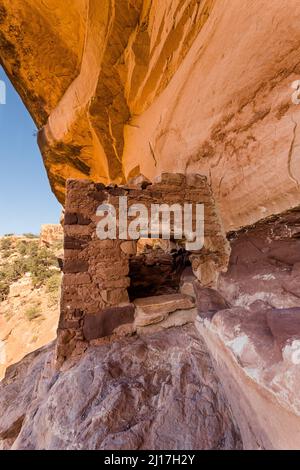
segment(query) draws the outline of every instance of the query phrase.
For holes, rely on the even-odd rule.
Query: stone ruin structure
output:
[[[138,180],[133,184],[118,186],[73,179],[68,180],[66,188],[66,200],[64,222],[64,272],[61,302],[61,315],[58,329],[57,360],[59,365],[71,356],[81,354],[90,343],[111,339],[119,335],[152,330],[158,323],[162,328],[195,320],[196,312],[193,291],[192,280],[197,279],[203,286],[212,287],[216,285],[218,274],[226,269],[228,264],[230,249],[220,221],[211,189],[205,176],[164,173],[153,183]],[[128,207],[140,202],[150,209],[151,204],[202,203],[204,207],[204,245],[201,250],[187,252],[185,240],[166,240],[158,239],[124,240],[119,238],[102,240],[97,236],[97,224],[100,219],[97,215],[97,208],[104,203],[108,203],[117,208],[120,196],[127,196]],[[171,220],[171,233],[174,232],[174,220]]]

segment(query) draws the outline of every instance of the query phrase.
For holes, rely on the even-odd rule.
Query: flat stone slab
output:
[[[121,325],[133,323],[134,319],[134,306],[131,304],[127,304],[129,305],[111,307],[100,310],[97,314],[85,315],[83,329],[84,336],[87,341],[89,341],[109,336],[113,334],[114,330],[121,326]]]
[[[161,322],[167,318],[169,314],[178,310],[185,310],[193,308],[195,304],[194,299],[188,295],[180,294],[171,294],[167,295],[163,295],[137,299],[133,302],[136,308],[135,313],[135,326],[144,326]]]
[[[195,323],[197,316],[197,308],[194,308],[186,310],[178,310],[169,314],[164,320],[158,323],[148,325],[144,326],[137,326],[136,329],[137,334],[142,335],[147,334],[151,334],[161,330],[166,329],[173,327],[177,327],[182,326],[189,323]]]

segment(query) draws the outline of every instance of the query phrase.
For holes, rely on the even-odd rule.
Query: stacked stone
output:
[[[167,173],[163,173],[154,184],[147,184],[143,191],[132,188],[128,191],[128,195],[129,205],[136,202],[145,204],[149,211],[151,204],[160,204],[164,203],[169,204],[183,203],[204,204],[204,246],[201,250],[191,252],[190,259],[194,273],[203,286],[212,287],[216,287],[219,273],[226,270],[228,265],[230,253],[230,245],[226,238],[211,189],[205,176],[193,174],[189,175]],[[195,211],[193,211],[193,230],[195,227]]]
[[[153,184],[142,182],[138,185],[130,185],[119,187],[99,184],[86,180],[71,180],[67,181],[64,229],[64,245],[65,253],[61,303],[61,317],[59,325],[57,353],[58,361],[62,362],[73,353],[80,354],[90,341],[112,335],[121,325],[134,323],[134,305],[129,302],[127,289],[130,285],[129,272],[129,257],[136,254],[136,245],[135,241],[115,240],[101,240],[97,237],[96,226],[100,219],[96,214],[98,206],[104,202],[114,205],[118,218],[119,196],[127,196],[128,207],[137,203],[145,204],[150,214],[151,204],[204,203],[204,223],[205,243],[202,250],[189,254],[194,273],[203,285],[213,286],[220,271],[226,269],[229,257],[229,245],[222,231],[222,227],[217,213],[213,197],[206,177],[198,175],[165,174]]]
[[[67,184],[67,193],[64,222],[64,274],[62,286],[61,307],[61,317],[58,332],[58,342],[57,355],[60,362],[64,361],[72,352],[80,354],[90,340],[97,338],[111,335],[115,328],[124,323],[133,322],[134,316],[134,308],[129,303],[127,289],[130,283],[128,275],[129,271],[128,254],[122,248],[125,243],[118,240],[100,240],[96,234],[96,212],[99,205],[110,197],[103,184],[96,184],[83,180],[69,180]]]

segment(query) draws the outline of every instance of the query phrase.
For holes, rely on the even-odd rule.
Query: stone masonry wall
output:
[[[205,233],[205,243],[202,250],[190,254],[193,271],[203,285],[214,285],[219,272],[226,270],[229,256],[229,245],[222,230],[210,188],[205,177],[199,175],[163,174],[157,182],[123,186],[107,186],[84,180],[68,180],[66,190],[66,199],[64,225],[64,272],[61,301],[61,315],[58,329],[57,358],[59,365],[71,355],[81,354],[87,346],[89,342],[101,338],[105,338],[117,333],[123,325],[132,325],[134,320],[134,306],[129,300],[127,289],[130,285],[129,270],[129,257],[136,253],[136,242],[123,240],[100,240],[95,231],[100,218],[96,214],[98,206],[103,203],[109,203],[118,208],[119,196],[127,196],[128,207],[135,203],[142,203],[149,207],[153,203],[161,204],[188,203],[204,203]]]

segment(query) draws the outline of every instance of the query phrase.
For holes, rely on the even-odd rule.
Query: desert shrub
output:
[[[3,279],[4,280],[0,280],[0,302],[4,301],[7,297],[9,293],[9,290],[10,284],[7,280]]]
[[[27,242],[26,242],[22,240],[23,241],[18,241],[16,247],[18,253],[22,256],[26,255],[27,253],[27,248],[28,250],[27,245],[28,245]]]
[[[34,239],[40,238],[39,237],[39,236],[35,234],[31,233],[24,233],[23,236],[27,238]]]
[[[27,268],[26,264],[23,260],[17,259],[13,263],[7,264],[1,267],[0,276],[0,301],[5,300],[9,292],[9,286],[14,282],[18,280],[27,272]]]
[[[32,305],[32,306],[28,308],[25,312],[25,317],[30,321],[31,321],[41,316],[42,313],[39,305]]]
[[[39,250],[39,245],[38,241],[34,241],[27,243],[26,251],[26,255],[30,257],[34,257],[38,256]]]
[[[53,274],[53,271],[49,268],[53,266],[58,267],[58,263],[56,258],[54,254],[50,250],[46,248],[40,248],[34,256],[31,256],[28,260],[28,271],[30,271],[32,275],[33,285],[38,286],[44,284],[46,280],[50,278]]]
[[[12,253],[12,252],[11,250],[7,250],[2,253],[2,258],[5,259],[9,258]]]
[[[47,248],[40,248],[37,240],[30,242],[19,242],[17,246],[17,250],[20,256],[12,262],[1,267],[0,276],[0,280],[1,284],[0,289],[0,301],[5,300],[8,294],[10,284],[19,280],[25,273],[30,272],[31,274],[33,284],[35,287],[39,287],[45,284],[47,280],[54,276],[53,267],[58,267],[58,262],[56,257],[52,251]],[[57,280],[52,280],[53,286],[53,293],[55,289],[54,284],[60,282]],[[60,273],[55,272],[56,275]]]
[[[5,272],[6,276],[10,281],[11,283],[17,281],[28,271],[28,267],[25,259],[17,259],[12,263],[7,266],[6,265]]]
[[[11,238],[7,237],[5,237],[1,239],[0,249],[4,251],[9,250],[11,248],[12,242]]]
[[[59,273],[54,273],[56,274],[52,274],[52,276],[47,280],[46,285],[46,291],[49,293],[55,292],[59,291],[61,283],[61,274]]]
[[[59,273],[55,273],[51,277],[50,276],[46,282],[46,291],[48,295],[48,306],[52,306],[56,304],[57,304],[59,298],[61,282],[61,274]]]
[[[57,251],[63,248],[63,239],[59,240],[57,240],[53,243],[52,248],[55,251]]]

